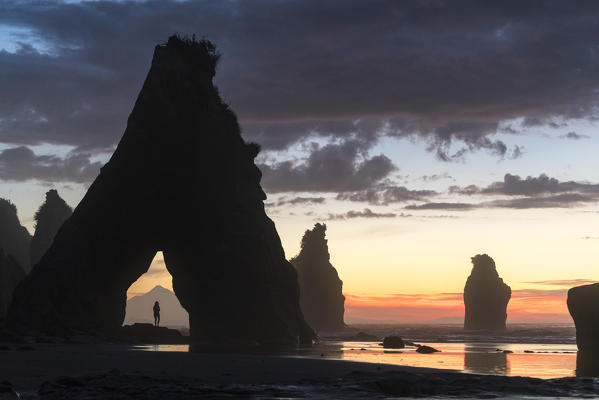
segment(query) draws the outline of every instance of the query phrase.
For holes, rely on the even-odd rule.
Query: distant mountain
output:
[[[161,326],[176,328],[185,327],[189,327],[189,316],[187,312],[180,304],[175,294],[171,291],[159,285],[145,294],[133,297],[127,301],[126,315],[124,324],[128,325],[137,322],[144,322],[153,323],[153,307],[155,300],[160,303],[161,313]]]

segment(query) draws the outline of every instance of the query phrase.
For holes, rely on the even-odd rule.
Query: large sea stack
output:
[[[19,282],[26,276],[24,271],[14,257],[8,254],[2,249],[0,249],[0,320],[4,319],[6,316],[8,308],[12,300],[13,292]]]
[[[13,256],[23,270],[27,273],[30,269],[30,264],[29,249],[31,240],[31,236],[25,227],[21,225],[17,215],[17,210],[15,205],[8,200],[0,198],[0,246],[6,254]]]
[[[260,146],[243,142],[234,112],[221,99],[212,81],[219,56],[210,42],[183,39],[173,36],[164,44],[156,46],[150,70],[127,123],[127,128],[115,151],[70,217],[59,230],[53,243],[32,272],[17,288],[7,319],[16,330],[67,334],[74,331],[114,332],[119,329],[125,316],[126,291],[137,278],[147,271],[157,251],[163,251],[166,266],[173,278],[173,288],[181,304],[189,313],[191,339],[206,344],[293,344],[310,342],[316,337],[300,311],[297,275],[292,265],[287,261],[273,222],[265,214],[263,201],[266,197],[260,185],[261,174],[254,161]]]
[[[572,288],[568,291],[567,302],[568,309],[574,321],[576,329],[576,338],[578,350],[577,363],[577,375],[582,376],[599,376],[599,283],[581,286]]]
[[[300,288],[300,304],[305,317],[309,324],[318,331],[336,331],[344,328],[344,304],[345,298],[342,293],[342,282],[339,278],[337,271],[331,264],[327,241],[325,237],[326,225],[317,223],[312,230],[306,230],[301,242],[301,252],[291,260],[298,273]]]
[[[467,280],[464,290],[465,318],[464,329],[473,330],[487,329],[492,330],[505,329],[507,316],[506,309],[511,296],[511,290],[498,275],[494,260],[486,254],[480,254],[471,258],[473,266],[471,273]]]
[[[69,218],[72,213],[71,207],[60,197],[55,189],[52,189],[47,192],[45,201],[40,207],[36,213],[34,218],[36,222],[35,232],[31,241],[30,252],[31,265],[32,267],[36,264],[51,245],[54,238],[59,229],[65,221]]]

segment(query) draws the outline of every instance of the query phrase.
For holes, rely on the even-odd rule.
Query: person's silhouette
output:
[[[155,326],[159,326],[160,320],[160,306],[158,301],[155,301],[153,308],[154,316],[154,324]]]

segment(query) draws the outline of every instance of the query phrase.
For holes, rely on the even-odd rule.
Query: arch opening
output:
[[[123,325],[130,325],[136,323],[154,323],[153,312],[152,308],[155,301],[159,302],[161,310],[161,320],[160,325],[168,328],[177,329],[184,333],[189,332],[189,314],[181,305],[172,287],[172,277],[165,265],[163,251],[158,251],[154,257],[147,271],[140,276],[127,290],[127,297],[125,317]]]

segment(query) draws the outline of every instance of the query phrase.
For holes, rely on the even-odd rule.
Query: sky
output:
[[[326,222],[331,261],[340,274],[346,299],[347,322],[395,321],[404,322],[456,321],[463,315],[461,293],[471,269],[470,257],[487,252],[495,260],[499,274],[513,289],[507,322],[570,322],[565,303],[567,288],[599,279],[599,188],[597,119],[599,115],[599,3],[592,1],[503,1],[499,2],[423,0],[405,1],[258,0],[254,1],[29,1],[0,1],[0,196],[15,202],[22,223],[33,233],[33,216],[48,189],[56,188],[69,204],[75,207],[116,146],[150,64],[153,48],[174,33],[209,38],[222,54],[215,81],[223,98],[237,114],[244,138],[262,145],[257,162],[263,174],[267,214],[274,220],[288,259],[298,253],[301,235],[316,222]],[[159,254],[148,272],[129,291],[139,294],[158,284],[171,286]]]

